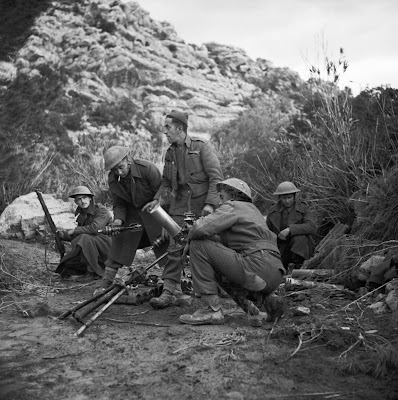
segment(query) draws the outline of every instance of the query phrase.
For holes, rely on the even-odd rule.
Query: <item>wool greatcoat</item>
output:
[[[94,203],[94,197],[86,210],[79,207],[75,211],[77,226],[74,231],[74,235],[70,236],[64,231],[63,240],[71,242],[72,248],[62,259],[55,273],[62,273],[67,268],[69,273],[73,274],[73,265],[78,266],[86,263],[87,272],[94,272],[100,276],[104,276],[104,264],[108,257],[111,246],[111,238],[103,234],[98,234],[98,230],[102,229],[111,222],[112,219],[110,214],[104,206]],[[75,263],[70,262],[74,258],[78,258]],[[86,271],[77,270],[76,273],[83,273]]]
[[[289,211],[286,224],[290,229],[290,234],[286,240],[282,240],[278,239],[278,247],[281,253],[285,268],[290,259],[289,253],[294,253],[306,260],[312,256],[314,251],[314,245],[312,237],[316,232],[316,226],[315,219],[309,206],[296,198],[295,202]],[[279,201],[270,208],[266,220],[269,229],[277,235],[285,228],[281,227],[283,207],[282,203]]]
[[[140,159],[135,159],[131,161],[129,176],[130,178],[130,194],[126,190],[114,172],[110,172],[108,178],[109,188],[113,201],[114,220],[119,219],[123,221],[122,226],[127,226],[133,223],[137,223],[142,224],[142,231],[126,231],[114,237],[113,238],[109,259],[106,264],[111,265],[113,261],[119,264],[130,266],[134,260],[135,254],[137,249],[150,246],[153,241],[161,235],[162,227],[153,217],[150,213],[141,211],[142,207],[153,199],[161,183],[161,174],[157,167],[152,163],[148,161]],[[168,242],[154,248],[154,253],[158,257],[167,251]],[[166,261],[167,257],[158,264],[163,265]]]
[[[276,240],[276,235],[269,230],[263,216],[254,204],[247,202],[229,200],[223,204],[211,214],[196,221],[187,236],[190,243],[190,260],[194,291],[203,294],[217,294],[217,282],[215,276],[215,272],[219,273],[230,281],[239,285],[248,290],[256,292],[270,293],[274,291],[282,281],[285,270],[281,262]],[[214,240],[208,240],[215,235],[219,235],[221,243]]]
[[[205,205],[209,204],[216,208],[219,203],[219,197],[217,192],[216,185],[223,180],[223,175],[221,169],[220,163],[213,148],[209,142],[186,135],[184,146],[180,152],[176,144],[172,144],[168,149],[166,153],[161,186],[154,198],[159,200],[161,205],[166,208],[175,222],[181,226],[184,222],[184,213],[189,211],[194,213],[197,217],[201,216],[202,211]],[[181,259],[181,254],[174,252],[169,255],[168,261],[164,269],[162,277],[165,281],[165,287],[168,288],[168,282],[172,281],[175,283],[180,283],[183,266]]]

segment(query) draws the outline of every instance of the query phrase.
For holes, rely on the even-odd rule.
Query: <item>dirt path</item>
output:
[[[249,326],[245,315],[228,299],[223,300],[225,307],[229,311],[224,326],[203,326],[193,327],[179,324],[178,317],[185,312],[191,312],[197,305],[197,299],[189,309],[176,307],[154,311],[147,302],[137,306],[114,304],[80,337],[73,336],[81,325],[72,316],[62,321],[55,318],[61,313],[88,298],[99,283],[82,286],[73,281],[63,282],[53,279],[54,263],[46,267],[44,261],[44,249],[42,245],[0,240],[3,289],[0,305],[0,396],[1,400],[106,399],[321,399],[398,399],[397,371],[387,362],[375,362],[382,348],[388,353],[389,347],[397,345],[398,332],[392,325],[390,315],[376,316],[363,305],[352,310],[340,311],[350,300],[338,296],[325,298],[325,294],[307,292],[288,297],[288,314],[276,325],[266,324],[259,329]],[[9,272],[25,282],[29,280],[35,284],[18,287],[4,286],[4,280],[10,279]],[[311,315],[307,317],[293,316],[292,311],[296,305],[304,305],[311,308]],[[373,368],[386,369],[380,378],[365,367],[373,360]],[[48,261],[56,261],[57,255],[49,252]],[[365,339],[357,344],[359,332]]]

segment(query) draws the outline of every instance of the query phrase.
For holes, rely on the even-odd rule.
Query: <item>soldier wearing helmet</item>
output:
[[[111,249],[106,265],[104,276],[101,286],[98,290],[103,290],[110,286],[119,268],[124,265],[132,265],[137,249],[148,247],[162,234],[162,226],[148,213],[142,211],[142,207],[153,199],[158,190],[161,183],[161,175],[156,165],[151,162],[140,159],[134,159],[129,155],[130,149],[123,146],[113,146],[104,153],[105,170],[109,172],[108,178],[109,190],[112,196],[114,217],[113,225],[120,226],[127,226],[133,223],[139,223],[143,226],[141,231],[127,231],[113,237]],[[154,249],[155,255],[158,257],[166,252],[168,245],[167,241]],[[165,259],[159,263],[163,266]]]
[[[93,193],[85,186],[77,186],[71,192],[69,197],[73,198],[78,207],[75,212],[77,224],[76,228],[65,231],[59,231],[60,235],[63,240],[71,242],[72,248],[62,259],[55,272],[66,278],[72,275],[83,275],[75,279],[78,281],[84,282],[103,277],[105,268],[104,262],[106,261],[111,245],[111,239],[107,236],[98,233],[98,229],[103,229],[111,220],[110,214],[105,207],[99,204],[95,204]]]
[[[284,270],[276,242],[276,235],[269,230],[264,218],[252,201],[252,196],[250,188],[243,180],[231,178],[221,182],[217,186],[220,199],[220,206],[211,214],[196,221],[188,235],[188,244],[184,252],[189,250],[194,292],[199,293],[204,307],[191,314],[185,314],[180,317],[180,323],[195,325],[206,324],[222,324],[224,319],[217,288],[219,283],[232,297],[250,315],[260,314],[258,308],[253,304],[247,301],[248,296],[262,303],[267,311],[269,321],[274,321],[283,315],[283,300],[274,294],[275,290],[283,280]]]
[[[218,203],[216,184],[222,181],[223,177],[219,161],[212,146],[206,141],[192,137],[187,133],[188,125],[188,114],[177,110],[173,110],[165,117],[164,132],[170,145],[166,153],[162,183],[158,192],[152,201],[143,208],[150,211],[159,203],[169,209],[169,214],[177,224],[182,225],[184,221],[184,213],[192,212],[198,217],[212,213]],[[183,266],[180,253],[170,253],[162,275],[164,282],[164,287],[161,297],[150,299],[150,305],[155,308],[162,308],[175,304],[174,298],[182,298],[181,277]]]
[[[296,194],[301,191],[291,182],[286,181],[279,184],[274,194],[278,199],[277,203],[270,208],[267,217],[267,224],[270,230],[276,234],[278,238],[277,242],[285,269],[289,269],[300,268],[304,260],[308,259],[313,255],[314,247],[312,237],[316,232],[316,228],[315,219],[308,205],[296,198]]]

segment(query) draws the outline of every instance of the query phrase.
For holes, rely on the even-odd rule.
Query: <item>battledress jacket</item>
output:
[[[103,205],[97,204],[92,200],[90,206],[85,210],[78,207],[75,212],[77,225],[74,231],[74,235],[70,236],[65,231],[63,240],[71,242],[72,248],[62,259],[56,271],[58,273],[62,272],[65,261],[78,256],[81,250],[84,257],[91,268],[97,275],[103,276],[104,272],[104,264],[109,254],[111,246],[111,238],[103,234],[98,234],[98,230],[102,229],[111,222],[112,218],[109,212]]]
[[[194,224],[189,233],[187,239],[191,240],[208,238],[218,234],[223,245],[234,250],[238,253],[242,254],[242,262],[245,275],[249,276],[253,274],[260,276],[266,283],[268,279],[264,265],[265,260],[260,257],[250,257],[260,250],[270,251],[279,257],[279,252],[276,240],[276,235],[268,229],[268,227],[262,214],[254,204],[248,202],[234,201],[231,200],[224,203],[211,214],[203,218],[199,218]],[[272,265],[283,273],[285,273],[282,263],[277,257]]]
[[[216,185],[223,180],[223,175],[221,170],[220,163],[210,143],[187,135],[185,141],[185,151],[184,160],[187,184],[191,191],[191,197],[194,201],[203,196],[202,209],[205,204],[209,204],[216,208],[219,203],[219,197],[217,192]],[[168,149],[166,153],[161,185],[154,199],[161,200],[162,205],[168,203],[164,200],[171,198],[170,203],[172,203],[178,188],[177,178],[176,145],[172,144]]]
[[[149,246],[151,243],[142,244],[141,240],[145,231],[148,238],[152,242],[161,235],[162,228],[160,224],[154,219],[150,213],[141,211],[142,207],[153,199],[158,190],[161,183],[161,175],[156,165],[146,160],[136,159],[131,162],[130,170],[131,186],[131,195],[128,194],[120,182],[117,175],[111,171],[108,177],[109,188],[113,201],[114,220],[119,219],[123,221],[123,226],[127,226],[133,223],[138,223],[142,224],[143,231],[137,232],[127,231],[113,237],[111,252],[109,258],[123,265],[130,265],[133,261],[137,249]],[[155,255],[159,251],[155,249]]]
[[[287,224],[290,229],[290,237],[301,235],[307,236],[307,238],[303,237],[303,241],[297,241],[292,247],[291,251],[301,256],[305,259],[309,259],[312,255],[313,249],[312,235],[316,234],[316,225],[314,216],[309,206],[301,201],[296,199],[292,210],[289,214]],[[270,208],[266,220],[269,229],[277,235],[280,233],[280,227],[283,205],[279,202],[278,202]]]

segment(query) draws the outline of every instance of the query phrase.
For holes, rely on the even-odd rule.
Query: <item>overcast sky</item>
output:
[[[343,77],[342,83],[351,87],[355,95],[368,86],[390,85],[398,89],[398,0],[137,0],[140,5],[149,12],[152,19],[170,22],[175,28],[179,36],[187,43],[201,44],[212,41],[242,48],[252,59],[261,58],[271,61],[276,67],[288,67],[297,72],[306,80],[309,76],[307,72],[310,65],[322,66],[326,47],[326,55],[333,60],[338,60],[340,46],[343,48],[349,67]]]

